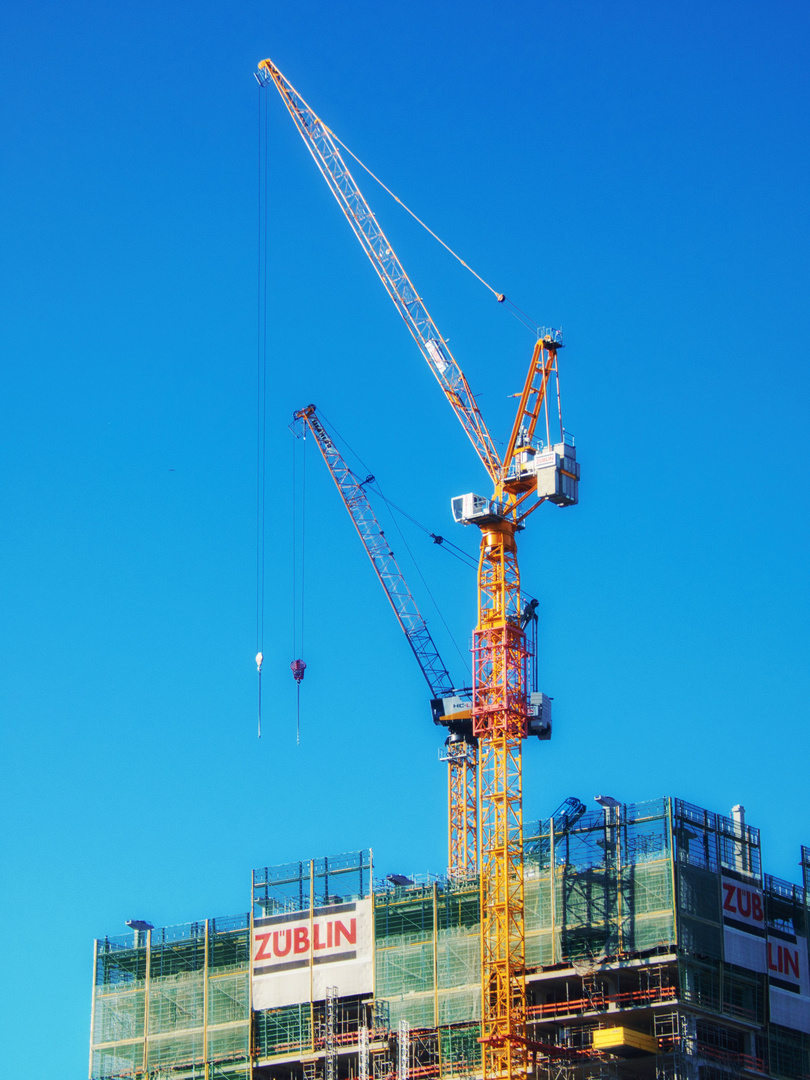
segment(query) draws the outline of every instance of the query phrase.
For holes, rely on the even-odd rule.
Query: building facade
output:
[[[670,797],[571,813],[526,825],[524,860],[529,1069],[540,1080],[637,1077],[659,1080],[723,1080],[740,1076],[810,1080],[810,848],[801,851],[802,883],[797,886],[762,873],[759,834],[738,811],[729,818]],[[92,1080],[142,1077],[149,1080],[470,1080],[480,1076],[480,973],[478,888],[476,881],[419,880],[396,875],[376,881],[369,851],[254,870],[252,909],[241,915],[99,939],[95,946],[90,1072]]]

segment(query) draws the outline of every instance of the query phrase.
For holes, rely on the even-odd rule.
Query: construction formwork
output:
[[[400,877],[373,880],[370,851],[253,871],[253,915],[97,941],[90,1077],[222,1080],[472,1080],[481,1076],[479,895],[477,883]],[[810,848],[801,849],[802,885],[784,882],[762,873],[759,832],[737,817],[725,817],[676,799],[667,798],[526,823],[524,873],[529,1053],[532,1080],[644,1080],[722,1080],[736,1076],[810,1080],[810,996],[804,983],[790,987],[777,971],[753,970],[730,927],[723,900],[729,890],[757,899],[771,967],[781,945],[806,952],[810,914]],[[274,1008],[258,1008],[251,997],[249,942],[252,928],[263,920],[286,926],[361,902],[372,912],[372,973],[366,990],[338,996],[335,986]]]

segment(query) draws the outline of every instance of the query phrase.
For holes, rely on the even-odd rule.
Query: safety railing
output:
[[[654,1003],[672,1001],[678,996],[676,987],[667,986],[643,990],[634,990],[605,997],[601,1008],[596,1008],[592,998],[582,998],[556,1002],[550,1002],[528,1007],[527,1014],[530,1021],[538,1021],[566,1015],[574,1015],[589,1012],[600,1012],[618,1010],[625,1008],[639,1008]]]

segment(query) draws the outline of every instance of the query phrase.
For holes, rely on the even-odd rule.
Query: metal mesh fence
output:
[[[144,1046],[142,1041],[134,1044],[119,1044],[113,1047],[94,1050],[92,1056],[92,1075],[102,1080],[123,1075],[133,1076],[136,1071],[142,1071]]]
[[[400,937],[384,949],[378,949],[376,961],[376,980],[377,994],[386,1000],[391,1001],[402,995],[417,993],[423,991],[433,991],[434,983],[434,950],[433,941],[411,941]]]
[[[208,1023],[212,1025],[244,1020],[248,1013],[249,990],[249,974],[245,971],[227,975],[210,977],[208,987]]]
[[[149,1035],[155,1035],[203,1026],[204,990],[204,971],[190,975],[172,976],[151,980],[149,995]]]
[[[174,1034],[159,1035],[148,1039],[146,1068],[153,1071],[160,1069],[203,1062],[203,1035],[201,1030]]]

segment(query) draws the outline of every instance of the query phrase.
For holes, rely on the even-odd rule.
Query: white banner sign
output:
[[[772,1022],[810,1034],[810,969],[806,939],[797,935],[766,926],[763,892],[741,880],[724,875],[721,877],[722,911],[724,930],[724,957],[726,962],[768,975],[770,1016]]]
[[[337,904],[308,911],[254,919],[252,954],[253,1009],[260,1010],[326,998],[326,987],[336,986],[339,996],[369,993],[373,987],[372,914],[370,898],[353,902]]]
[[[724,931],[724,961],[762,973],[766,972],[766,930],[763,894],[761,890],[740,880],[721,875],[721,900]]]
[[[767,961],[770,995],[770,1021],[810,1034],[810,970],[808,964],[807,940],[801,936],[770,930],[767,942]]]

